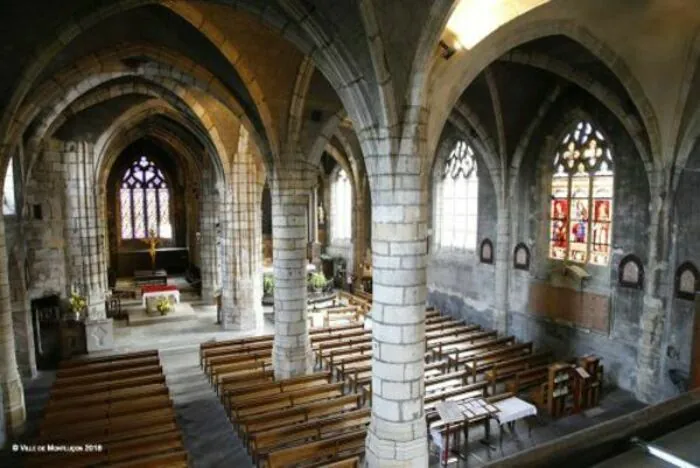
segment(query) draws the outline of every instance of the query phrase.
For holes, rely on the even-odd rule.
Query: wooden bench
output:
[[[46,407],[45,412],[63,409],[89,406],[89,405],[126,400],[130,400],[137,397],[142,397],[162,395],[168,395],[168,389],[163,383],[111,390],[73,397],[68,399],[63,399],[57,400],[49,399]]]
[[[162,374],[162,367],[158,364],[130,368],[92,374],[65,377],[56,379],[52,388],[57,390],[77,386],[81,386],[104,382],[112,382],[137,377],[156,375]]]
[[[365,445],[366,430],[358,430],[327,439],[272,451],[268,454],[265,466],[272,468],[286,467],[290,465],[295,465],[304,462],[309,462],[324,458],[337,456],[345,452],[357,450]]]
[[[222,397],[226,411],[230,414],[232,401],[239,401],[247,396],[253,395],[258,398],[270,395],[275,395],[295,390],[298,390],[331,383],[331,374],[326,372],[321,373],[311,374],[294,378],[277,381],[258,382],[251,385],[242,385],[235,388],[224,390]]]
[[[464,363],[465,368],[471,372],[474,383],[478,373],[484,372],[489,370],[496,364],[503,361],[521,357],[525,355],[531,356],[533,347],[532,341],[527,343],[515,344],[482,351],[469,357],[467,362]]]
[[[109,372],[137,367],[152,365],[159,365],[160,361],[157,355],[153,356],[137,357],[131,359],[124,359],[107,362],[103,362],[87,363],[83,365],[63,368],[57,370],[56,377],[56,381],[68,377],[73,377],[87,375],[91,375],[103,372]]]
[[[129,360],[147,357],[158,356],[158,350],[146,350],[148,351],[135,352],[120,354],[89,358],[85,359],[80,359],[64,360],[59,363],[59,370],[64,369],[78,367],[90,364],[111,362]]]
[[[477,331],[472,333],[468,333],[464,335],[460,335],[452,338],[440,340],[436,343],[437,349],[433,348],[433,354],[438,359],[443,359],[446,355],[470,348],[468,347],[477,341],[483,341],[497,338],[497,332],[493,331]]]
[[[371,411],[368,407],[354,411],[347,412],[337,416],[333,416],[301,424],[290,425],[259,432],[252,434],[249,438],[249,447],[255,463],[260,458],[265,458],[272,449],[310,439],[316,440],[324,438],[334,433],[365,427],[369,423]]]
[[[304,423],[317,418],[347,411],[357,410],[360,406],[360,395],[356,394],[348,394],[340,397],[318,402],[301,405],[278,411],[249,416],[236,421],[240,434],[245,434],[249,435],[261,431],[278,427],[285,425]]]
[[[223,379],[230,377],[235,378],[243,378],[245,374],[250,372],[261,371],[263,372],[268,369],[272,369],[272,357],[264,358],[223,365],[211,371],[211,382],[216,388],[218,392]]]
[[[497,349],[509,346],[515,343],[515,338],[514,336],[485,340],[481,340],[459,348],[453,351],[454,355],[448,355],[448,370],[454,365],[455,370],[457,370],[459,366],[471,361],[473,356],[491,349]]]
[[[51,400],[64,400],[64,399],[83,396],[89,394],[107,391],[153,384],[165,384],[165,376],[161,374],[152,374],[154,375],[135,377],[116,381],[100,382],[87,385],[75,386],[59,389],[52,389],[50,396]]]
[[[121,415],[137,413],[147,410],[169,407],[173,405],[168,394],[155,396],[140,397],[130,400],[123,400],[111,403],[104,403],[84,406],[79,409],[71,408],[47,411],[40,426],[44,429],[56,428],[58,430],[62,426],[68,424],[112,417]]]
[[[506,382],[506,390],[516,394],[531,387],[538,386],[546,382],[548,377],[549,365],[544,365],[535,367],[517,372],[510,380]]]
[[[548,364],[552,361],[553,357],[552,353],[547,351],[533,353],[525,356],[521,356],[494,363],[492,367],[486,373],[485,377],[492,385],[492,393],[496,395],[496,386],[498,382],[512,378],[519,372],[535,367]]]
[[[253,415],[281,410],[308,403],[321,401],[338,397],[343,395],[344,382],[325,384],[309,388],[305,388],[262,397],[257,397],[257,395],[246,395],[242,397],[234,398],[229,399],[230,416],[233,422]]]

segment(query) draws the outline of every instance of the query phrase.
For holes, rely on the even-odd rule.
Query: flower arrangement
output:
[[[309,281],[310,286],[315,290],[318,291],[322,290],[327,284],[327,279],[323,273],[313,273],[310,278]]]
[[[76,292],[72,292],[69,300],[71,309],[76,314],[80,313],[87,307],[87,303],[85,298]]]
[[[166,315],[171,311],[172,305],[168,297],[160,297],[156,303],[156,309],[162,316]]]
[[[274,292],[274,276],[271,274],[265,274],[263,277],[263,290],[265,295],[271,296]]]

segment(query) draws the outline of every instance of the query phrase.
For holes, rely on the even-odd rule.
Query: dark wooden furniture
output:
[[[173,274],[178,274],[186,272],[190,263],[189,258],[189,250],[185,247],[161,247],[156,250],[156,269],[164,269]],[[118,277],[128,277],[136,270],[145,270],[151,268],[151,261],[148,249],[137,249],[133,250],[120,248],[116,256],[117,263],[116,268]]]
[[[167,285],[167,271],[160,269],[162,270],[138,270],[134,271],[134,282],[137,286],[140,285],[152,284],[159,285]]]
[[[87,354],[85,325],[82,321],[68,320],[60,321],[60,355],[63,360],[79,355]]]
[[[35,299],[31,301],[32,320],[34,332],[34,338],[37,367],[40,370],[45,370],[56,369],[61,357],[61,345],[60,326],[61,318],[60,297],[57,295],[52,295],[41,298]]]

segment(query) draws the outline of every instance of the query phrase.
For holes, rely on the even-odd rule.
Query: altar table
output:
[[[146,302],[147,298],[151,297],[168,296],[174,296],[176,303],[180,303],[180,295],[179,291],[176,286],[168,285],[146,285],[141,288],[142,298],[142,303],[143,307],[146,307]]]

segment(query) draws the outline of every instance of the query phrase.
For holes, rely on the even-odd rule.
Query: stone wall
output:
[[[512,199],[518,201],[511,209],[513,224],[509,259],[506,263],[509,289],[508,333],[523,341],[533,341],[537,347],[550,349],[560,358],[591,353],[602,356],[607,381],[625,389],[635,390],[637,346],[641,333],[640,321],[644,291],[618,286],[618,264],[625,255],[633,253],[645,263],[648,251],[649,193],[645,169],[632,141],[612,115],[576,94],[569,95],[553,108],[531,140],[520,170],[518,187]],[[562,274],[562,263],[548,260],[548,216],[551,157],[564,125],[573,119],[587,115],[595,115],[598,124],[612,140],[616,167],[614,197],[613,252],[609,268],[585,265],[592,277],[581,290],[609,298],[610,321],[608,333],[581,328],[577,325],[543,317],[529,309],[531,288],[535,283],[580,290],[580,283]],[[491,326],[494,309],[495,266],[480,263],[476,252],[456,255],[433,250],[429,266],[429,302],[447,313],[484,326]],[[496,245],[495,232],[497,219],[495,193],[489,179],[480,171],[479,241],[488,236]],[[515,270],[512,263],[512,249],[523,241],[531,250],[531,265],[529,271]],[[671,338],[679,340],[684,353],[689,353],[688,338],[677,333]],[[676,313],[678,321],[688,320],[686,307],[684,314]],[[678,329],[673,323],[670,329]]]
[[[26,202],[28,209],[24,230],[27,246],[27,256],[28,296],[32,299],[51,294],[65,295],[67,285],[65,263],[65,238],[64,234],[65,218],[63,202],[65,195],[61,154],[62,144],[51,142],[46,145],[39,155],[26,189]]]

